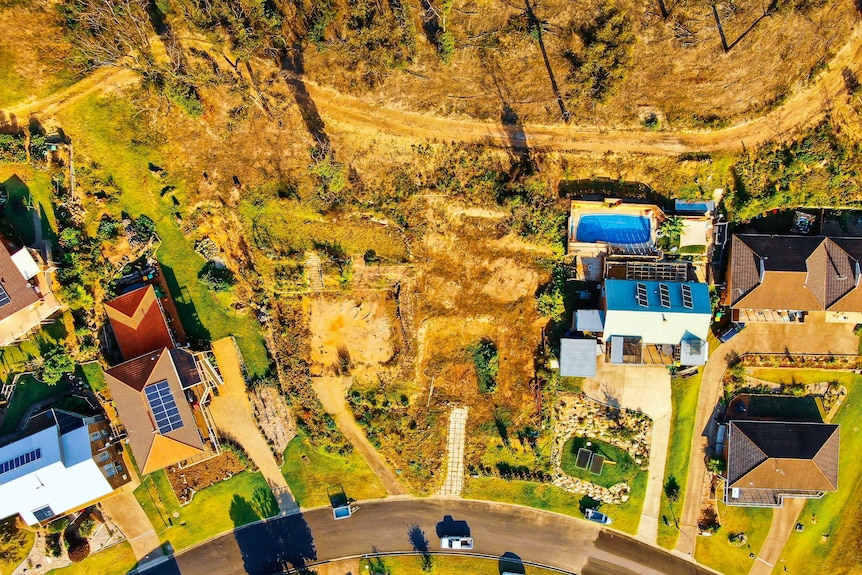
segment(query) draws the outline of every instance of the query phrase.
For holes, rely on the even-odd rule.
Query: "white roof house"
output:
[[[51,410],[55,424],[0,447],[0,519],[19,514],[29,526],[79,508],[110,493],[114,490],[94,458],[88,424],[91,420],[73,414]]]
[[[603,337],[607,342],[614,337],[627,338],[638,338],[645,344],[683,346],[689,365],[700,365],[706,361],[706,342],[712,319],[712,310],[708,287],[705,283],[685,282],[669,282],[608,279],[605,283],[606,312]]]

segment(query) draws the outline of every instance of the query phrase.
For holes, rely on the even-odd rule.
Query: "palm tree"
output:
[[[680,239],[685,225],[685,220],[678,216],[668,216],[659,226],[657,236],[661,240],[660,243],[664,249],[668,249],[679,246]]]

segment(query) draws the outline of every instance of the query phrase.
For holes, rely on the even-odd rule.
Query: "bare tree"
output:
[[[154,62],[149,38],[153,33],[147,10],[148,0],[71,0],[63,7],[66,20],[67,33],[82,60],[91,68],[114,66],[129,68],[145,74],[151,68]]]

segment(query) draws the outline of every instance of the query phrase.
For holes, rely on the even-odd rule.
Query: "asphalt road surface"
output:
[[[346,520],[334,521],[331,509],[319,509],[242,528],[182,553],[166,562],[146,570],[147,575],[234,575],[240,573],[268,575],[336,559],[378,552],[434,552],[440,549],[439,537],[445,535],[471,535],[475,544],[473,552],[498,557],[506,556],[583,575],[705,575],[711,572],[684,559],[585,521],[522,507],[475,501],[435,499],[404,499],[363,503],[360,510]]]

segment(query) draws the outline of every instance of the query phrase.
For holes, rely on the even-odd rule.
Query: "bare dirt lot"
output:
[[[316,375],[336,375],[352,370],[358,375],[363,374],[377,365],[385,363],[392,357],[394,350],[392,338],[393,328],[393,306],[386,293],[368,292],[361,295],[353,294],[345,299],[329,296],[315,297],[311,303],[311,359],[315,367]]]

